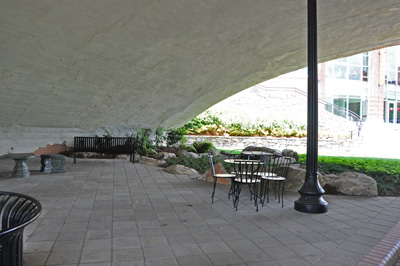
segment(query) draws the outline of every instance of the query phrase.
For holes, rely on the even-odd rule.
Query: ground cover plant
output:
[[[378,194],[382,196],[400,196],[400,159],[394,159],[373,158],[361,157],[342,157],[320,156],[319,155],[318,164],[319,171],[324,174],[338,174],[349,171],[363,173],[375,179],[377,183]],[[306,156],[304,153],[300,158],[299,163],[306,164]]]
[[[194,169],[201,173],[205,173],[206,171],[210,169],[210,165],[208,156],[203,156],[200,158],[174,158],[168,159],[166,160],[169,165],[183,165]],[[225,169],[230,169],[231,165],[223,161],[224,160],[218,157],[214,157],[214,163],[216,163],[221,162],[223,165]]]
[[[259,121],[248,123],[233,120],[229,121],[223,121],[217,116],[207,112],[206,112],[194,118],[178,129],[186,135],[218,135],[241,136],[263,136],[286,137],[306,137],[306,125],[296,123],[288,120],[278,121]]]

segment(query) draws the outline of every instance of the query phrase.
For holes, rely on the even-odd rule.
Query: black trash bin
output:
[[[1,221],[0,226],[0,265],[15,266],[23,266],[23,233],[25,226],[34,221],[40,214],[42,207],[40,203],[34,198],[21,194],[10,192],[4,192],[0,191],[0,217]]]

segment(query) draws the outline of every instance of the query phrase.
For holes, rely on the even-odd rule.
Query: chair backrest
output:
[[[266,176],[276,176],[279,168],[280,168],[283,161],[282,159],[283,157],[279,155],[269,154],[271,155],[267,155],[263,156],[263,160],[264,162],[262,170],[259,172],[261,172]]]
[[[284,177],[286,179],[288,174],[289,168],[289,166],[292,160],[291,157],[288,157],[282,156],[280,165],[278,169],[278,175]]]
[[[262,167],[263,163],[263,162],[256,160],[236,159],[233,164],[235,172],[238,178],[238,181],[243,182],[245,181],[250,182],[254,181],[259,178],[258,173]]]
[[[209,159],[210,167],[212,171],[212,174],[214,177],[215,173],[215,169],[213,159],[213,155],[210,154],[208,155]]]

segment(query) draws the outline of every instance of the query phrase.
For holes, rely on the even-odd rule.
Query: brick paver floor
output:
[[[176,266],[239,265],[257,266],[262,265],[325,265],[355,265],[364,258],[371,255],[378,260],[365,265],[378,265],[376,261],[383,260],[381,249],[373,250],[382,240],[389,239],[388,233],[394,231],[400,220],[400,197],[359,197],[324,195],[329,204],[329,211],[324,214],[308,214],[295,211],[292,203],[300,196],[296,193],[286,193],[284,209],[274,199],[257,212],[245,189],[237,211],[233,210],[232,201],[227,199],[228,186],[217,186],[215,201],[211,204],[212,184],[186,175],[175,175],[164,172],[161,168],[122,160],[78,159],[74,166],[72,159],[67,159],[66,174],[49,174],[39,172],[41,161],[37,157],[27,161],[32,173],[29,178],[10,178],[14,163],[11,159],[0,159],[0,190],[22,193],[36,198],[43,206],[42,214],[35,222],[26,227],[24,238],[24,257],[26,266],[71,265],[91,266],[100,265]]]

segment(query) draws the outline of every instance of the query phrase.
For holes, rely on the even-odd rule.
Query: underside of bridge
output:
[[[0,109],[0,154],[11,152],[29,152],[47,144],[69,142],[74,135],[89,135],[103,128],[112,129],[115,136],[122,136],[142,127],[154,128],[160,125],[169,128],[181,125],[209,107],[230,96],[255,84],[306,66],[307,41],[306,0],[296,0],[204,1],[182,0],[172,1],[106,0],[86,1],[76,0],[68,1],[64,0],[56,1],[6,0],[0,2]],[[337,0],[318,2],[318,49],[320,62],[382,47],[400,44],[400,4],[398,0]]]

